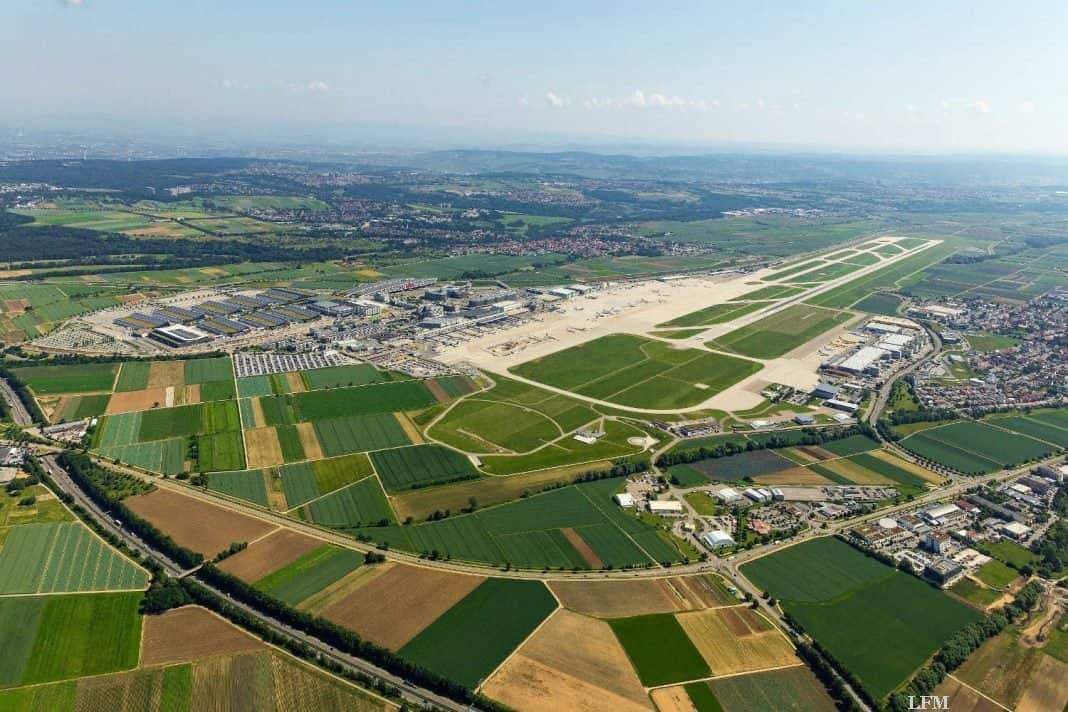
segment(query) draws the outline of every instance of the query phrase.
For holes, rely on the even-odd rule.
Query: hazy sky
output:
[[[876,2],[867,0],[718,2],[628,1],[366,2],[338,0],[0,0],[0,124],[46,117],[72,125],[111,116],[168,125],[309,120],[349,125],[357,135],[360,121],[416,128],[460,128],[475,143],[479,136],[546,136],[705,144],[745,142],[861,148],[1068,153],[1068,2]]]

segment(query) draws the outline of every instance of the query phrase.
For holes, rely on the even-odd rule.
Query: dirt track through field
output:
[[[417,445],[426,443],[419,430],[407,415],[401,412],[396,412],[394,415],[399,424],[412,444]]]
[[[255,582],[272,572],[283,567],[323,544],[320,540],[286,529],[280,529],[253,543],[244,550],[224,560],[218,567],[223,570],[249,583]]]
[[[264,649],[266,646],[262,642],[209,611],[196,606],[185,606],[159,615],[145,616],[141,653],[141,666],[148,666],[167,663],[191,661],[213,655]]]
[[[300,372],[289,372],[284,375],[291,393],[298,393],[308,391]]]
[[[444,403],[449,401],[450,397],[441,385],[433,379],[430,379],[423,382],[426,387],[436,399],[440,403]]]
[[[262,427],[266,426],[266,421],[261,402],[259,398],[253,398],[251,401],[251,408],[255,427]]]
[[[486,577],[452,573],[444,571],[405,565],[399,565],[354,591],[322,612],[325,618],[351,629],[371,641],[393,650],[401,648],[442,614],[484,581]]]
[[[568,541],[578,552],[591,569],[597,570],[603,567],[603,562],[597,555],[586,541],[573,529],[569,527],[561,529],[561,532]]]

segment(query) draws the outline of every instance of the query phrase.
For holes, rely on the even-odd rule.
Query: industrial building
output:
[[[650,500],[647,504],[648,511],[653,514],[668,516],[682,516],[685,512],[682,503],[676,500]]]
[[[163,326],[153,329],[149,332],[149,338],[172,348],[178,348],[191,346],[209,342],[212,338],[211,334],[192,326],[184,325]]]
[[[730,535],[721,530],[712,530],[701,535],[702,542],[710,549],[717,549],[731,547],[735,546],[736,543]]]
[[[635,502],[632,495],[624,492],[613,495],[613,501],[619,506],[625,508],[630,508],[634,506]]]

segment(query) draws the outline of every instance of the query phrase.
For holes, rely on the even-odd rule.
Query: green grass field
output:
[[[294,606],[353,571],[363,563],[363,553],[327,544],[311,551],[254,583],[256,588]]]
[[[63,409],[54,420],[61,421],[71,421],[94,417],[101,415],[105,412],[111,395],[105,394],[95,394],[91,395],[81,395],[70,397]]]
[[[498,452],[502,450],[514,452],[524,452],[532,450],[562,435],[562,431],[551,418],[534,409],[516,404],[486,400],[473,396],[457,404],[431,429],[433,437],[456,447],[472,452]]]
[[[371,454],[372,461],[387,490],[395,490],[416,488],[433,484],[438,484],[476,477],[477,473],[468,459],[455,451],[435,445],[421,445],[377,451]]]
[[[1068,449],[1068,418],[1065,411],[1039,411],[1023,416],[991,419],[989,423]]]
[[[880,447],[878,442],[864,435],[854,435],[849,437],[836,440],[830,440],[821,444],[820,448],[840,456],[849,456],[874,450]]]
[[[114,390],[117,392],[126,392],[140,390],[147,388],[151,363],[147,361],[126,361],[121,366],[115,384]]]
[[[340,388],[260,398],[267,425],[282,425],[359,415],[423,409],[437,402],[422,382],[413,380],[373,384],[348,388]]]
[[[239,470],[245,467],[244,446],[241,431],[220,432],[198,436],[198,470],[204,472]],[[232,400],[228,405],[233,405]]]
[[[1018,572],[999,561],[994,560],[985,564],[976,571],[975,577],[992,588],[999,589],[1004,589],[1021,575]]]
[[[768,359],[780,357],[831,329],[853,318],[852,313],[799,304],[795,304],[718,338],[709,343],[710,347],[733,351],[749,357]]]
[[[610,620],[609,624],[634,667],[643,685],[649,687],[700,679],[712,675],[708,665],[672,614],[657,614]]]
[[[364,479],[374,472],[369,460],[365,454],[354,454],[340,457],[312,462],[297,463],[279,468],[287,503],[290,508],[298,506],[353,482]]]
[[[1028,549],[1014,542],[1003,539],[997,542],[979,542],[976,546],[981,552],[1013,567],[1020,568],[1027,566],[1032,566],[1038,561],[1038,557]]]
[[[555,599],[542,582],[490,578],[485,581],[426,628],[399,651],[401,656],[465,686],[474,688],[496,668],[557,606]]]
[[[895,295],[879,292],[868,296],[856,303],[855,308],[860,311],[879,315],[894,316],[898,315],[898,309],[902,303],[901,298]]]
[[[526,378],[591,397],[632,407],[658,410],[689,407],[699,404],[728,387],[760,370],[761,365],[755,362],[697,349],[678,349],[669,344],[626,334],[613,334],[513,367],[511,371]]]
[[[762,590],[770,592],[773,596],[790,600],[814,602],[832,599],[887,577],[893,571],[875,560],[860,554],[849,545],[832,537],[821,537],[779,550],[771,555],[762,557],[741,566],[741,572]]]
[[[984,587],[975,582],[969,578],[963,578],[949,588],[950,591],[976,606],[983,608],[993,603],[1002,597],[1002,592],[997,590]]]
[[[0,684],[32,684],[112,672],[134,668],[138,663],[142,621],[137,609],[143,594],[135,593],[86,594],[40,597],[0,597],[0,639],[5,641],[5,655],[0,657]]]
[[[324,526],[341,529],[372,525],[382,522],[394,523],[395,518],[377,477],[370,476],[358,482],[344,487],[311,502],[308,506],[311,521]]]
[[[191,359],[184,362],[184,379],[186,384],[202,384],[216,381],[233,380],[234,374],[231,361],[228,356],[200,359]]]
[[[349,365],[308,370],[302,372],[302,378],[309,390],[366,385],[391,380],[388,374],[369,364],[353,364]]]
[[[980,422],[960,421],[948,425],[931,428],[915,434],[902,441],[902,445],[916,454],[968,474],[980,474],[1014,466],[1032,460],[1046,457],[1058,451],[1058,447],[1027,436],[1005,431]]]
[[[99,448],[99,453],[103,456],[117,459],[122,462],[156,472],[167,474],[177,474],[185,471],[185,458],[187,450],[185,438],[170,438],[172,439]],[[114,418],[119,416],[110,416]]]
[[[27,384],[36,395],[44,395],[111,391],[118,367],[116,363],[86,363],[88,364],[36,366],[10,369],[17,378]]]
[[[15,527],[8,532],[0,553],[0,594],[13,594],[142,589],[147,586],[147,574],[111,548],[79,522],[43,524],[26,524]]]

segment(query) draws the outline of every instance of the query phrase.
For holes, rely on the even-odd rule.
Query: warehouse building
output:
[[[701,539],[706,546],[711,549],[718,549],[736,546],[736,543],[730,535],[721,530],[712,530],[702,535]]]

